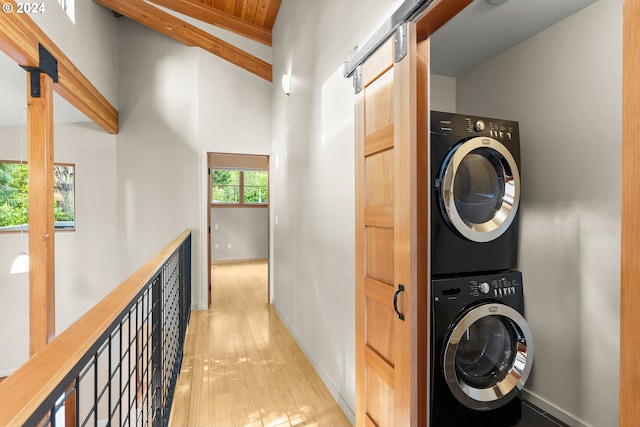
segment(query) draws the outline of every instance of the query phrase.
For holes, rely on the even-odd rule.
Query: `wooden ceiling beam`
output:
[[[54,84],[54,90],[65,99],[107,132],[113,134],[118,133],[118,112],[108,101],[78,69],[71,61],[55,44],[33,21],[27,14],[2,13],[2,23],[0,27],[0,49],[4,52],[21,66],[39,67],[39,43],[58,61],[58,83]],[[1,5],[17,10],[15,0],[0,0]]]
[[[268,46],[272,46],[272,32],[264,27],[245,21],[231,14],[207,6],[202,3],[192,0],[149,0],[149,2],[161,6],[168,8],[180,13],[224,29],[235,33]]]
[[[94,0],[94,2],[102,5],[147,27],[163,34],[187,46],[197,46],[250,72],[269,81],[272,81],[272,65],[200,29],[177,18],[142,0]]]

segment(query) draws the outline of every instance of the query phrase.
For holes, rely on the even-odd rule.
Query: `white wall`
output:
[[[622,0],[602,0],[456,79],[458,112],[519,120],[520,124],[522,152],[522,182],[520,267],[523,272],[527,318],[533,330],[535,346],[534,367],[527,388],[533,401],[570,424],[606,427],[618,424],[619,368],[619,280],[621,180],[621,96]]]
[[[243,260],[266,259],[269,255],[269,208],[235,208],[211,207],[211,261],[234,260]]]
[[[345,412],[352,420],[355,407],[355,344],[354,161],[354,94],[351,80],[342,77],[342,63],[354,45],[362,45],[398,6],[398,2],[360,0],[348,2],[337,0],[318,2],[310,0],[284,0],[274,30],[273,142],[273,153],[271,159],[272,267],[273,304]],[[291,95],[285,96],[279,83],[284,72],[291,74]]]
[[[55,149],[54,156],[55,162],[74,163],[76,167],[76,232],[55,232],[56,270],[56,334],[60,333],[100,300],[117,285],[115,252],[116,248],[116,222],[115,163],[116,139],[90,123],[56,125],[54,136]],[[29,358],[28,295],[28,274],[9,275],[10,266],[21,247],[20,234],[1,234],[0,241],[0,298],[0,340],[7,351],[0,351],[0,376],[11,373]],[[0,128],[0,159],[15,160],[20,159],[20,131],[19,127]],[[28,251],[28,235],[24,235],[24,246]]]
[[[453,77],[431,74],[429,83],[430,93],[429,105],[431,110],[447,112],[456,112],[456,79]]]
[[[119,18],[118,25],[119,96],[120,100],[119,118],[120,122],[117,151],[118,242],[118,267],[120,280],[126,278],[187,228],[194,228],[193,243],[195,249],[199,243],[197,230],[199,225],[198,196],[200,187],[198,131],[197,49],[186,47],[125,18]],[[196,284],[201,278],[196,268],[192,277]],[[198,266],[198,256],[192,256],[193,266]]]
[[[33,20],[107,99],[113,105],[117,108],[117,89],[118,79],[116,55],[117,38],[116,33],[116,25],[113,13],[109,10],[91,1],[75,0],[75,24],[71,21],[56,1],[45,1],[46,11],[42,14],[30,14]]]
[[[257,76],[203,50],[198,50],[199,92],[198,106],[200,119],[198,134],[204,151],[217,153],[269,155],[271,151],[271,100],[273,84]]]
[[[202,309],[207,307],[206,276],[209,261],[207,257],[207,210],[210,206],[207,191],[207,152],[214,152],[269,155],[271,150],[271,83],[197,48],[189,48],[123,17],[118,22],[118,39],[120,130],[118,137],[118,243],[119,277],[125,278],[186,228],[193,229],[192,253],[193,273],[193,307]]]
[[[76,182],[76,231],[72,233],[56,233],[56,281],[57,285],[56,306],[56,328],[59,333],[70,325],[118,285],[116,258],[114,254],[116,250],[116,136],[107,134],[95,125],[90,123],[56,125],[55,136],[56,145],[55,160],[62,163],[74,163]]]
[[[11,265],[17,254],[23,247],[28,253],[28,235],[20,236],[20,234],[0,234],[0,283],[0,337],[3,343],[3,351],[0,351],[0,376],[5,376],[13,372],[29,358],[29,285],[28,274],[10,275]],[[20,160],[21,152],[19,141],[26,141],[26,134],[17,127],[0,127],[0,159],[7,160]],[[26,142],[22,146],[22,159],[26,158]],[[57,237],[61,233],[55,233]]]

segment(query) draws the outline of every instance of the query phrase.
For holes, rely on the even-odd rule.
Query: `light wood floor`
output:
[[[212,266],[212,305],[208,311],[193,311],[186,338],[184,359],[177,385],[169,426],[174,427],[292,426],[325,426],[336,427],[352,426],[274,310],[267,302],[267,264],[254,264]]]

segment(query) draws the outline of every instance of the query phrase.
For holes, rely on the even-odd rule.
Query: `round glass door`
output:
[[[445,163],[439,185],[441,205],[450,225],[467,239],[478,242],[486,242],[496,239],[508,229],[516,215],[519,202],[520,186],[519,172],[515,160],[507,148],[495,139],[486,137],[475,137],[464,142],[450,154]]]
[[[533,342],[531,332],[524,318],[515,310],[503,304],[485,304],[474,308],[465,314],[453,327],[445,344],[443,356],[443,367],[445,379],[451,391],[462,404],[475,410],[488,410],[497,408],[507,403],[521,390],[530,372],[533,356]]]

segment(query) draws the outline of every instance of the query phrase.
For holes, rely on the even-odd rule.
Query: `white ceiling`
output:
[[[597,0],[510,0],[500,5],[490,5],[484,0],[474,0],[471,4],[434,34],[431,39],[431,73],[454,77],[510,48],[595,2]]]
[[[455,77],[474,66],[487,60],[595,2],[595,0],[510,0],[501,5],[494,6],[489,4],[484,0],[476,0],[432,36],[431,69],[433,73]],[[4,53],[0,51],[0,126],[19,125],[21,113],[24,123],[26,102],[26,72]],[[58,95],[54,95],[54,118],[56,123],[85,122],[90,120]]]

